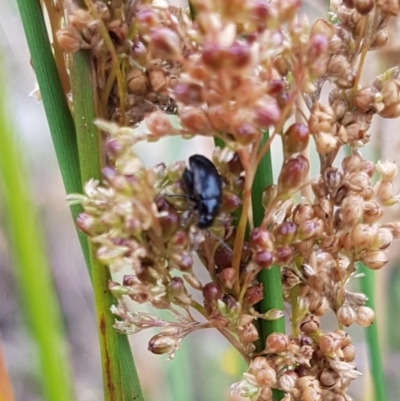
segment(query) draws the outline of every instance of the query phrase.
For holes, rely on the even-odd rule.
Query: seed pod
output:
[[[303,124],[299,123],[294,123],[288,128],[282,138],[283,142],[284,151],[286,156],[286,158],[290,156],[295,153],[299,153],[303,151],[307,148],[309,140],[309,130],[307,126]]]
[[[382,268],[388,261],[386,253],[382,251],[372,251],[367,253],[361,257],[361,261],[369,268],[372,270],[378,270]]]
[[[359,195],[349,195],[342,200],[341,207],[341,218],[343,222],[350,226],[354,226],[356,224],[361,221],[363,215],[364,199]]]
[[[309,171],[309,162],[304,156],[301,155],[287,159],[283,166],[278,180],[278,192],[286,198],[288,198],[298,190],[304,183]]]
[[[333,332],[329,332],[324,334],[319,338],[318,342],[319,348],[324,355],[329,354],[331,354],[335,352],[339,349],[341,344],[340,341],[341,340],[340,336]]]
[[[323,388],[330,389],[334,388],[339,382],[340,378],[339,374],[332,369],[323,369],[320,373],[318,377],[320,383]]]
[[[253,323],[248,323],[250,324],[245,325],[238,330],[238,336],[240,341],[245,344],[249,344],[255,341],[259,338],[259,335],[257,330]]]
[[[329,303],[326,297],[319,297],[317,298],[313,298],[310,303],[308,308],[310,313],[318,317],[322,316],[328,311],[329,307]]]
[[[356,349],[354,345],[350,344],[343,347],[342,351],[343,355],[343,360],[346,362],[350,362],[354,361],[356,354]]]
[[[253,260],[259,267],[263,269],[267,269],[271,267],[273,263],[273,255],[271,251],[263,250],[262,251],[258,251],[254,256]]]
[[[285,351],[289,344],[289,339],[287,335],[282,333],[272,333],[267,337],[266,342],[265,350],[269,353],[279,353]]]
[[[249,237],[249,243],[250,249],[254,251],[259,250],[267,250],[272,251],[274,248],[274,241],[273,237],[269,231],[261,229],[262,228],[255,228],[250,232]]]
[[[211,282],[206,284],[203,288],[203,296],[205,305],[209,306],[212,310],[216,307],[217,303],[222,297],[223,293],[220,287],[217,283]]]
[[[364,306],[362,306],[358,308],[356,316],[356,323],[363,327],[367,327],[371,325],[373,323],[375,316],[374,312],[371,308]]]
[[[257,385],[261,387],[264,387],[271,388],[275,385],[276,381],[276,374],[275,370],[270,367],[261,370],[257,372],[255,376]]]
[[[361,250],[365,249],[369,249],[374,241],[378,234],[378,226],[374,225],[362,224],[358,224],[353,227],[351,234],[351,238],[352,246],[360,249]]]
[[[297,205],[293,211],[293,216],[292,218],[294,222],[298,225],[302,222],[312,219],[314,216],[314,211],[312,206],[308,203],[305,203]]]
[[[224,268],[218,275],[218,277],[224,287],[228,289],[232,289],[237,277],[237,275],[235,269],[231,268]]]
[[[151,134],[153,137],[158,138],[163,137],[173,132],[173,128],[171,123],[168,117],[164,112],[160,111],[155,111],[148,115],[145,119],[145,123]]]
[[[297,225],[294,223],[290,221],[284,221],[284,222],[277,226],[274,231],[274,237],[277,243],[280,244],[291,244],[294,240],[296,238],[297,232]]]
[[[168,28],[162,27],[157,28],[152,30],[150,43],[151,43],[153,53],[157,55],[157,57],[161,57],[169,59],[174,59],[180,56],[181,50],[181,45],[179,36],[175,32]]]
[[[150,339],[148,346],[148,350],[153,353],[158,355],[165,354],[172,354],[179,349],[180,345],[180,341],[178,338],[161,334],[157,334]]]
[[[274,254],[274,263],[281,265],[285,265],[287,264],[292,260],[293,256],[293,251],[291,247],[287,246],[280,246],[275,249]]]
[[[353,308],[349,305],[342,305],[338,310],[336,314],[338,321],[345,326],[348,327],[354,323],[356,316],[356,314]]]
[[[312,315],[307,315],[301,320],[300,325],[300,329],[303,333],[308,334],[310,335],[315,333],[319,330],[320,326],[320,323],[318,318]]]

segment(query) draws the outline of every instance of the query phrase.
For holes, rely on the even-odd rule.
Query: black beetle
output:
[[[190,168],[185,168],[183,175],[183,179],[190,198],[194,203],[194,208],[198,211],[199,217],[197,226],[202,229],[210,227],[213,223],[215,218],[218,214],[222,200],[222,183],[221,178],[216,168],[212,162],[204,156],[196,154],[191,156],[189,159],[189,164]]]

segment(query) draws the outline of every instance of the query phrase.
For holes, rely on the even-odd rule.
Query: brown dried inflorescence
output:
[[[193,0],[194,20],[185,12],[160,0],[130,2],[117,12],[103,3],[89,3],[88,10],[75,9],[67,13],[67,27],[58,33],[58,40],[65,51],[89,50],[94,62],[103,120],[96,123],[106,134],[107,163],[101,184],[93,181],[86,184],[86,194],[71,196],[71,201],[82,203],[84,210],[77,223],[96,245],[98,259],[113,271],[128,271],[122,283],[112,282],[109,287],[120,303],[112,309],[120,318],[114,327],[129,334],[152,326],[161,329],[149,342],[149,350],[172,357],[187,333],[212,326],[223,333],[250,364],[242,380],[232,386],[232,391],[259,401],[272,399],[271,388],[285,391],[285,401],[350,400],[346,388],[359,374],[354,363],[355,349],[343,328],[355,323],[367,328],[374,320],[374,312],[366,306],[367,296],[345,288],[357,275],[357,263],[362,262],[368,269],[379,270],[387,263],[386,251],[400,231],[398,223],[379,223],[385,208],[397,204],[400,199],[392,184],[398,169],[392,162],[374,163],[364,158],[360,150],[370,139],[370,125],[375,114],[389,119],[400,116],[399,67],[395,67],[377,77],[371,85],[362,87],[359,82],[365,53],[384,45],[387,36],[384,29],[390,17],[400,12],[397,2],[331,0],[331,20],[317,19],[312,25],[298,16],[300,0],[240,0],[232,2]],[[168,135],[213,136],[223,140],[226,148],[216,148],[212,159],[221,177],[223,191],[220,212],[209,230],[199,230],[191,198],[183,180],[184,162],[145,168],[131,147],[139,140],[153,141]],[[258,313],[253,307],[265,296],[257,274],[276,265],[281,268],[284,300],[291,304],[292,334],[272,333],[258,351],[253,344],[258,337],[254,319],[281,319],[284,311],[274,310]],[[282,137],[284,159],[276,184],[265,189],[260,200],[265,209],[263,221],[244,238],[250,208],[251,190],[257,166],[277,134]],[[131,311],[125,299],[172,311],[176,323]],[[306,150],[313,139],[320,161],[320,175],[310,178],[310,161]],[[325,333],[319,319],[330,311],[336,315],[339,330]],[[193,265],[193,255],[196,251],[210,276],[206,283],[199,280]],[[327,103],[319,96],[326,81],[333,84]],[[339,150],[346,145],[350,153],[336,164]],[[194,308],[201,313],[206,321],[197,321],[190,311]],[[144,120],[148,131],[141,133],[134,128]],[[270,142],[262,142],[265,130],[269,130]],[[194,301],[193,292],[198,292],[201,302]],[[170,114],[176,115],[177,124],[172,124]]]

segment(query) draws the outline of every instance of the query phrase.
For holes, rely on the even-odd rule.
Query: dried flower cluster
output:
[[[70,196],[71,201],[82,203],[84,210],[77,223],[97,246],[97,258],[113,271],[129,270],[122,283],[110,282],[110,289],[120,300],[113,310],[119,319],[114,327],[123,332],[133,333],[148,327],[159,327],[161,331],[148,342],[151,352],[173,356],[183,338],[194,330],[215,326],[239,351],[250,365],[242,380],[232,386],[232,391],[259,401],[271,401],[273,388],[285,391],[284,401],[349,401],[348,386],[359,374],[355,364],[355,350],[350,337],[342,329],[356,323],[366,328],[374,321],[374,312],[366,306],[366,295],[349,291],[345,286],[357,276],[357,262],[377,271],[387,263],[386,251],[400,231],[400,223],[379,224],[384,208],[399,203],[392,184],[398,168],[389,162],[375,164],[363,158],[359,149],[369,141],[371,120],[375,114],[388,119],[400,116],[400,68],[394,68],[377,77],[370,86],[360,87],[359,80],[367,52],[385,45],[387,38],[385,27],[390,17],[400,13],[400,2],[380,0],[332,0],[329,20],[319,19],[311,25],[299,16],[300,0],[236,0],[232,1],[192,0],[192,16],[159,0],[151,2],[133,1],[119,8],[87,0],[87,10],[73,9],[67,13],[67,27],[58,32],[59,43],[66,52],[89,49],[95,63],[102,112],[98,127],[108,135],[105,145],[108,161],[102,184],[92,181],[86,184],[86,195]],[[221,176],[223,191],[221,209],[211,229],[200,231],[190,195],[182,178],[186,165],[182,162],[145,169],[132,148],[138,140],[153,140],[170,135],[205,135],[222,139],[226,147],[216,149],[212,159]],[[281,268],[284,299],[291,305],[291,334],[271,333],[259,350],[253,343],[259,338],[254,319],[281,319],[284,311],[272,310],[260,313],[253,308],[265,294],[257,274],[276,265]],[[252,187],[257,167],[277,135],[281,135],[284,161],[276,184],[265,188],[261,201],[266,211],[258,228],[249,220]],[[126,298],[172,312],[176,322],[163,321],[151,315],[130,311]],[[320,176],[310,178],[308,148],[310,137],[315,143],[320,162]],[[319,318],[331,310],[337,316],[338,330],[326,333],[320,326]],[[210,276],[209,283],[200,282],[193,267],[193,253],[197,252]],[[323,85],[333,84],[328,103],[319,98]],[[134,125],[145,120],[147,133],[138,135]],[[345,146],[350,154],[337,163],[338,150]],[[173,127],[167,114],[176,114],[180,127]],[[194,301],[193,292],[201,294],[202,302]],[[262,141],[266,129],[270,134],[270,141]],[[245,239],[246,224],[252,228]]]

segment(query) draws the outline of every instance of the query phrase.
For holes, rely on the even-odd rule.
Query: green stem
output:
[[[263,270],[259,273],[258,279],[263,285],[263,299],[257,306],[258,312],[264,313],[271,309],[275,309],[284,310],[281,277],[281,271],[278,266],[274,266],[269,269]],[[265,188],[273,183],[271,152],[269,149],[262,158],[258,166],[252,188],[252,202],[254,226],[257,227],[261,225],[264,217],[264,209],[262,203],[262,194]],[[268,335],[274,332],[285,332],[285,326],[284,317],[276,320],[261,320],[259,333],[260,339],[256,344],[258,351],[261,351],[265,346],[266,339]],[[260,146],[261,150],[267,142],[269,138],[268,133],[265,133]],[[279,400],[283,397],[283,393],[279,391],[274,391],[274,400]]]
[[[115,318],[110,311],[110,306],[115,302],[108,288],[108,283],[111,278],[108,269],[96,260],[96,247],[90,243],[90,261],[92,268],[92,282],[93,286],[100,345],[105,401],[143,400],[143,397],[132,356],[126,336],[120,336],[113,328]],[[96,87],[92,77],[89,54],[82,51],[73,54],[71,69],[71,85],[74,102],[74,111],[78,144],[81,175],[82,182],[86,182],[90,179],[100,180],[101,176],[100,169],[100,158],[99,133],[93,123],[96,117],[94,88]]]
[[[382,364],[378,332],[378,325],[375,317],[375,322],[370,327],[366,328],[367,345],[369,357],[370,374],[372,379],[375,401],[387,400],[384,372]],[[369,298],[366,304],[369,308],[375,309],[374,277],[374,272],[367,268],[362,264],[360,263],[358,267],[361,272],[366,275],[360,280],[361,291]]]
[[[48,36],[40,2],[28,0],[17,0],[21,18],[40,90],[45,111],[65,188],[67,193],[78,193],[82,191],[82,185],[79,168],[79,161],[77,143],[74,122],[66,100],[56,66]],[[82,233],[78,232],[79,240],[90,275],[89,252],[87,239]],[[81,206],[71,206],[71,212],[75,221],[81,210]]]
[[[14,262],[13,267],[16,275],[20,294],[25,306],[25,310],[39,352],[41,374],[39,376],[43,387],[46,401],[70,401],[74,400],[72,379],[70,373],[68,355],[61,314],[50,268],[48,262],[37,212],[33,207],[27,183],[28,174],[23,162],[21,149],[13,137],[12,131],[6,121],[6,116],[13,114],[11,110],[5,110],[4,101],[6,97],[3,91],[4,84],[1,78],[0,87],[0,176],[2,187],[2,200],[4,204],[9,236],[9,241]]]

